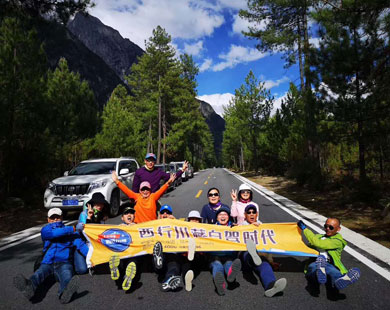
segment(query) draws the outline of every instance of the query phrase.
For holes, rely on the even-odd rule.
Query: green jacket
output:
[[[310,230],[306,228],[303,232],[308,241],[309,241],[310,245],[320,251],[326,251],[332,260],[331,263],[339,269],[342,274],[344,274],[348,271],[342,263],[341,260],[341,254],[343,250],[347,243],[339,233],[331,237],[327,237],[323,234],[315,234]],[[321,240],[324,236],[325,238]]]

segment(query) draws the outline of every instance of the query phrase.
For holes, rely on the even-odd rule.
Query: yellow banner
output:
[[[261,252],[295,256],[317,256],[318,252],[306,246],[303,241],[299,229],[295,223],[272,223],[262,224],[257,227],[253,225],[230,227],[215,225],[194,223],[178,220],[162,219],[129,226],[123,225],[105,225],[89,224],[85,225],[84,234],[90,242],[90,246],[87,261],[88,267],[107,262],[113,254],[118,254],[121,258],[152,254],[154,244],[158,241],[162,243],[164,252],[188,252],[188,238],[194,238],[196,243],[196,251],[200,252],[215,251],[246,251],[246,240],[252,239],[257,246],[257,250]]]

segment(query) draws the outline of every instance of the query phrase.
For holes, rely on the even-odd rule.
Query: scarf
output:
[[[240,198],[239,197],[239,201],[242,203],[248,203],[252,200],[248,199],[245,199],[247,200]]]
[[[213,210],[215,211],[217,209],[222,205],[221,202],[217,202],[219,203],[213,204],[209,203],[209,207]]]

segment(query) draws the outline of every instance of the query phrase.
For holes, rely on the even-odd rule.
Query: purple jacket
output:
[[[136,170],[133,181],[132,187],[132,191],[136,193],[139,193],[139,188],[140,184],[144,181],[148,181],[150,184],[152,193],[156,192],[160,187],[160,180],[163,178],[164,182],[168,181],[170,177],[170,173],[163,172],[161,169],[156,168],[155,167],[153,171],[148,171],[144,166]],[[182,170],[180,170],[176,173],[176,177],[178,178],[183,174]]]

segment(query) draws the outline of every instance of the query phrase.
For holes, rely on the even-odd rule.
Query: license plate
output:
[[[62,203],[63,206],[73,206],[78,205],[79,201],[76,199],[72,200],[63,200]]]

